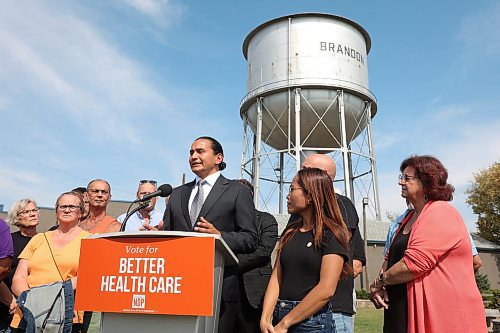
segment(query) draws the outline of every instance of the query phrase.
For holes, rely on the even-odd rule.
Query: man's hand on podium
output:
[[[200,221],[198,223],[197,221],[197,226],[193,229],[198,232],[205,233],[215,234],[221,236],[221,233],[207,220],[203,217],[200,217]]]

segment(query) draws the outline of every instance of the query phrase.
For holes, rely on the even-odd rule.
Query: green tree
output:
[[[478,272],[475,272],[475,277],[476,283],[478,288],[481,293],[488,293],[491,287],[488,277],[486,274],[482,274]]]
[[[490,167],[474,175],[474,181],[469,187],[466,192],[468,195],[467,203],[471,205],[474,213],[478,216],[478,223],[479,235],[483,238],[500,245],[500,162],[496,162]]]

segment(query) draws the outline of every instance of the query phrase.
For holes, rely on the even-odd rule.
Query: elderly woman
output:
[[[14,248],[14,254],[12,258],[12,263],[10,273],[8,277],[4,281],[7,287],[11,289],[12,280],[19,261],[18,257],[33,236],[37,234],[37,227],[39,223],[39,211],[36,202],[32,199],[22,199],[13,203],[7,215],[7,222],[19,228],[19,230],[11,234]],[[11,315],[9,313],[9,308],[2,303],[0,306],[0,323],[10,323],[11,319]],[[9,290],[4,289],[5,296]]]
[[[14,247],[14,255],[11,270],[11,276],[8,285],[10,286],[15,271],[19,261],[18,257],[28,243],[37,233],[37,227],[39,223],[39,209],[35,201],[31,199],[22,199],[15,202],[11,207],[8,213],[7,221],[13,225],[19,228],[19,230],[11,234],[12,236]]]
[[[398,229],[387,254],[383,272],[371,287],[371,297],[376,306],[384,308],[384,332],[486,332],[485,314],[481,297],[475,282],[472,262],[471,243],[465,224],[456,209],[447,202],[452,200],[453,186],[447,183],[448,173],[440,161],[431,156],[412,156],[401,163],[399,181],[402,197],[406,198],[414,207],[403,219]]]
[[[33,237],[19,257],[20,261],[13,279],[12,290],[17,297],[24,291],[32,287],[71,279],[74,288],[76,288],[77,273],[78,267],[81,239],[86,237],[90,234],[77,226],[84,208],[84,204],[80,194],[73,192],[67,192],[60,195],[56,202],[56,218],[59,226],[56,230],[38,234]],[[10,326],[17,329],[21,320],[22,314],[18,309]],[[78,330],[82,321],[83,313],[76,313],[73,322],[74,329]]]
[[[348,265],[348,249],[349,233],[342,219],[335,195],[331,179],[324,171],[314,168],[299,170],[292,181],[287,199],[288,213],[297,214],[301,217],[285,229],[279,244],[276,262],[265,295],[260,325],[262,333],[302,332],[335,333],[335,326],[329,302],[335,291],[340,277],[353,272]]]

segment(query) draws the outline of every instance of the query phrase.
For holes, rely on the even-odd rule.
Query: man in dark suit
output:
[[[225,166],[223,151],[222,147],[218,141],[210,137],[199,137],[191,145],[189,161],[192,172],[197,176],[194,181],[178,187],[173,190],[167,205],[163,221],[165,230],[200,232],[220,235],[235,254],[249,253],[255,250],[257,242],[257,233],[254,208],[251,192],[246,186],[231,180],[226,179],[220,172]],[[236,270],[225,268],[219,319],[219,332],[232,332],[235,316],[236,304],[240,297]]]
[[[271,214],[255,210],[256,215],[257,235],[258,243],[256,251],[248,254],[238,254],[239,263],[238,267],[240,292],[241,296],[238,305],[234,333],[259,333],[260,329],[259,325],[262,312],[262,307],[263,297],[269,281],[272,272],[271,261],[271,255],[278,239],[278,225],[276,219]],[[244,179],[240,179],[239,182],[249,187],[253,196],[253,185]]]

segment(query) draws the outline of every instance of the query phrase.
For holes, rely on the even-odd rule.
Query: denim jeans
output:
[[[34,333],[39,331],[43,328],[43,332],[49,333],[54,332],[71,333],[72,327],[74,296],[71,281],[69,280],[62,282],[58,282],[50,284],[34,287],[23,292],[19,296],[17,300],[19,306],[23,313],[23,317],[19,325],[19,329],[25,329],[27,333]]]
[[[317,313],[298,324],[293,326],[288,329],[289,333],[307,333],[311,332],[318,333],[336,333],[335,326],[331,310],[331,306],[329,303],[317,312]],[[273,325],[277,325],[294,307],[300,303],[299,301],[278,300],[273,315]]]
[[[351,314],[339,312],[334,312],[333,314],[333,318],[334,320],[337,333],[352,333],[354,332],[353,325],[353,317]]]

